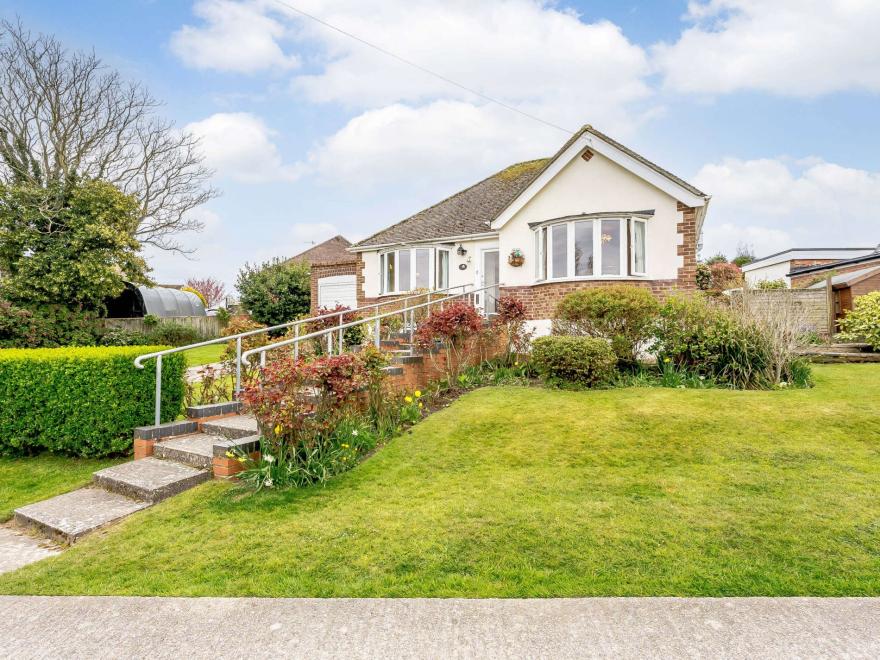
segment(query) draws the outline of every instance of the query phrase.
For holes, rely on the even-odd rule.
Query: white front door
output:
[[[500,291],[498,286],[500,277],[499,249],[488,249],[482,251],[481,264],[481,280],[480,287],[494,287],[480,293],[481,306],[484,314],[488,316],[497,313],[497,302],[500,295]]]

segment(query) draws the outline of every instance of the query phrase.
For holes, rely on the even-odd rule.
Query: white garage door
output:
[[[342,275],[322,278],[318,279],[318,306],[332,308],[338,305],[343,305],[352,309],[357,307],[356,279],[356,275]]]

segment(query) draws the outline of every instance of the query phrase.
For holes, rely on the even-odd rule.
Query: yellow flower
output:
[[[246,458],[242,456],[237,459],[240,463],[244,463],[246,460]]]
[[[409,404],[410,402],[411,404],[413,400],[411,396],[406,396],[405,398],[405,402]]]
[[[342,446],[340,447],[344,448],[348,448],[349,446],[349,445],[344,443],[340,445]]]
[[[414,394],[416,398],[420,398],[422,395],[421,391],[420,390],[416,390],[414,393]]]
[[[418,406],[420,409],[423,408],[423,403],[421,402],[419,402]]]
[[[519,366],[520,363],[517,361],[515,361],[514,366]]]
[[[235,458],[235,453],[234,455],[231,451],[228,451],[224,453],[227,458]]]
[[[664,363],[669,363],[671,362],[671,358],[667,357],[665,358],[664,359]]]
[[[281,425],[279,423],[274,429],[274,431],[276,435],[280,435],[282,431],[283,430]]]

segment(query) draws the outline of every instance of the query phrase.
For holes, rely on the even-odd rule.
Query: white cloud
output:
[[[686,17],[695,23],[673,45],[661,44],[653,50],[658,68],[665,76],[665,86],[673,91],[713,95],[744,90],[757,90],[776,94],[807,97],[847,90],[863,90],[880,93],[880,41],[876,38],[880,23],[880,3],[875,0],[696,0],[690,3]]]
[[[286,33],[286,28],[282,23],[266,14],[262,3],[225,0],[201,0],[194,5],[193,11],[205,24],[199,27],[185,25],[172,35],[170,45],[172,52],[191,68],[248,73],[269,69],[288,69],[298,65],[298,58],[285,53],[279,43]]]
[[[201,139],[201,149],[209,166],[217,171],[218,175],[245,183],[262,183],[276,181],[293,181],[302,174],[302,166],[284,164],[280,152],[272,140],[273,133],[258,116],[247,113],[216,113],[203,120],[189,124],[184,128]]]
[[[694,184],[713,195],[704,230],[704,255],[721,251],[731,256],[739,243],[751,244],[758,255],[794,247],[868,247],[880,243],[880,224],[872,220],[880,203],[880,173],[845,167],[812,157],[804,160],[776,159],[740,160],[731,158],[704,166],[694,179]]]

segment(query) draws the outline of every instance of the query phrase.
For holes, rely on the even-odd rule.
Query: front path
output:
[[[153,658],[284,657],[336,658],[425,657],[687,657],[728,658],[825,657],[880,658],[880,599],[745,598],[741,599],[615,598],[524,600],[409,599],[269,599],[90,597],[0,597],[0,634],[5,656],[20,658],[53,657],[149,657]]]

